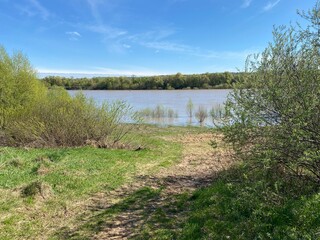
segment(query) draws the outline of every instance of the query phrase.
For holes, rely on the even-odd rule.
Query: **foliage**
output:
[[[210,186],[201,188],[190,194],[186,193],[173,195],[171,199],[163,204],[156,204],[157,208],[151,213],[146,213],[146,222],[138,231],[134,239],[172,239],[185,240],[216,239],[273,239],[277,240],[288,239],[319,239],[320,223],[320,202],[319,185],[304,179],[289,178],[281,173],[276,172],[275,169],[268,169],[258,168],[251,162],[247,164],[238,164],[227,170],[218,173]],[[153,199],[148,199],[144,202],[151,202]],[[143,206],[147,205],[138,201]]]
[[[96,105],[93,100],[88,99],[82,94],[78,94],[73,98],[62,88],[53,88],[49,90],[36,78],[36,74],[26,57],[19,53],[9,56],[3,48],[0,49],[0,144],[10,146],[25,146],[38,147],[47,146],[51,147],[62,146],[80,146],[88,144],[95,145],[102,147],[115,147],[119,142],[135,125],[124,124],[127,120],[135,123],[138,119],[131,109],[129,105],[123,102],[104,103],[100,106]]]
[[[213,124],[217,126],[220,126],[223,121],[227,116],[226,115],[225,106],[223,105],[218,104],[218,105],[213,105],[209,113],[212,119]]]
[[[31,66],[27,58],[21,53],[16,53],[10,56],[3,47],[0,46],[0,131],[7,127],[12,119],[18,118],[26,114],[36,105],[39,100],[44,98],[46,91],[45,87],[36,79],[36,73]]]
[[[137,90],[153,90],[157,89],[160,90],[165,89],[169,90],[174,89],[215,89],[228,88],[228,83],[232,82],[236,82],[241,75],[241,73],[232,73],[226,72],[224,73],[208,73],[202,74],[184,75],[180,73],[174,75],[152,76],[148,76],[142,77],[138,76],[124,77],[125,76],[117,77],[104,77],[82,78],[68,78],[56,76],[48,76],[43,79],[47,86],[51,87],[54,86],[60,86],[70,90],[72,89],[76,90],[81,89],[98,90],[124,90],[128,89]]]
[[[260,56],[255,56],[248,59],[247,64],[247,74],[242,76],[235,86],[234,90],[227,101],[227,108],[229,117],[224,129],[226,140],[232,143],[240,158],[256,160],[266,166],[278,165],[285,171],[289,171],[297,175],[312,175],[320,181],[320,76],[319,72],[320,60],[319,35],[320,26],[319,3],[308,13],[303,15],[310,21],[310,25],[306,28],[290,26],[282,26],[277,28],[273,31],[274,39]]]
[[[82,146],[87,144],[96,145],[103,147],[116,147],[116,145],[135,125],[124,124],[125,119],[130,117],[133,122],[136,118],[130,107],[124,102],[105,103],[101,106],[97,106],[94,101],[90,99],[86,99],[84,95],[80,93],[73,98],[63,89],[56,88],[49,91],[45,100],[40,102],[32,109],[31,113],[32,117],[22,117],[12,120],[9,126],[5,129],[6,145],[20,145],[36,147],[45,146],[55,147],[58,146]]]
[[[175,239],[289,239],[319,239],[320,223],[319,204],[320,196],[316,185],[310,182],[307,182],[302,179],[282,179],[275,175],[273,170],[260,169],[249,165],[241,165],[220,174],[216,180],[210,187],[198,190],[187,200],[183,203],[184,211],[188,211],[188,219],[183,225],[181,230],[177,232],[173,232],[170,234],[179,233]],[[158,239],[162,239],[160,234]]]

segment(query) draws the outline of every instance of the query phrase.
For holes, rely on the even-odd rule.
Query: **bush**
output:
[[[195,116],[201,125],[202,124],[203,124],[205,120],[208,116],[208,114],[207,109],[203,106],[199,106],[197,112],[196,111]]]
[[[319,182],[320,178],[320,81],[319,68],[320,64],[319,33],[320,10],[318,5],[307,13],[300,13],[304,18],[310,21],[310,25],[304,29],[292,26],[274,28],[274,42],[269,45],[260,56],[255,56],[248,59],[246,69],[246,75],[242,75],[241,79],[234,85],[234,89],[227,101],[227,112],[230,118],[225,123],[224,129],[226,140],[232,143],[240,158],[257,160],[266,166],[276,164],[285,171],[300,175],[313,175]]]
[[[67,91],[61,88],[54,88],[48,91],[36,78],[34,70],[31,67],[27,59],[20,54],[14,55],[11,59],[2,47],[0,50],[0,70],[2,74],[0,78],[0,95],[1,125],[0,144],[14,146],[23,146],[40,147],[47,146],[51,147],[62,146],[81,146],[87,144],[103,147],[113,147],[129,132],[133,125],[123,123],[127,121],[135,122],[137,119],[130,107],[124,102],[105,103],[100,106],[96,105],[92,99],[88,99],[81,93],[72,98]]]
[[[101,106],[97,106],[93,100],[85,98],[81,93],[72,98],[69,95],[64,89],[53,89],[48,92],[47,98],[32,109],[33,118],[20,118],[14,121],[6,128],[7,138],[7,144],[12,145],[38,147],[48,146],[52,147],[61,146],[80,146],[88,144],[93,145],[97,145],[101,147],[112,147],[124,137],[134,125],[124,124],[125,118],[131,116],[134,118],[130,107],[124,102],[116,102],[111,104],[105,103]]]

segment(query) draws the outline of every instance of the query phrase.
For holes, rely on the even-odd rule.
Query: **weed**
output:
[[[47,184],[41,181],[34,181],[23,188],[21,193],[23,197],[29,197],[34,198],[32,197],[40,196],[44,199],[45,199],[49,196],[50,196],[52,191],[50,186]]]

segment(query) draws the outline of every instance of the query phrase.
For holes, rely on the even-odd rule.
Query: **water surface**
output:
[[[120,100],[125,101],[131,105],[135,111],[139,111],[147,108],[154,109],[157,105],[161,105],[165,108],[169,108],[178,113],[178,117],[173,119],[162,119],[164,123],[168,123],[174,125],[185,125],[189,124],[194,125],[198,125],[197,119],[194,117],[190,120],[186,109],[189,99],[191,99],[193,103],[195,112],[201,106],[205,107],[209,111],[213,106],[222,105],[226,100],[226,98],[230,90],[220,89],[216,89],[212,90],[86,90],[82,91],[86,96],[94,99],[99,105],[104,101],[113,101]],[[213,122],[209,116],[203,124],[211,126]],[[75,94],[80,91],[74,90],[67,91],[73,96]],[[155,122],[154,119],[150,122]]]

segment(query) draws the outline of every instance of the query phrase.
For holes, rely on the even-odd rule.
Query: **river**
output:
[[[212,107],[222,106],[225,101],[230,90],[222,89],[215,89],[213,90],[86,90],[82,91],[87,97],[92,98],[100,105],[103,101],[108,101],[110,102],[120,100],[125,101],[132,106],[134,110],[139,111],[147,109],[154,109],[158,106],[160,106],[164,109],[171,109],[177,116],[159,119],[149,118],[145,118],[145,122],[178,125],[199,125],[199,122],[194,115],[190,120],[187,111],[187,105],[190,99],[192,100],[194,112],[197,112],[200,106],[209,112]],[[203,125],[212,126],[212,120],[209,115],[204,121]],[[75,95],[79,91],[71,90],[69,92],[71,96]]]

